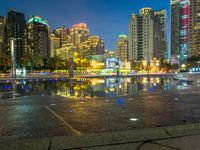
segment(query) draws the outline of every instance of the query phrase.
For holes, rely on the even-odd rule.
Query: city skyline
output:
[[[25,13],[27,19],[32,15],[38,15],[47,20],[52,30],[64,25],[71,29],[72,25],[80,22],[84,22],[88,24],[90,31],[92,35],[98,35],[105,40],[105,47],[108,49],[115,49],[115,44],[119,35],[122,34],[128,34],[128,26],[127,24],[132,13],[138,12],[140,8],[146,7],[150,7],[154,9],[161,9],[163,8],[167,10],[168,20],[168,40],[169,38],[169,32],[170,10],[169,12],[170,6],[169,1],[161,2],[158,0],[152,0],[146,1],[136,0],[132,1],[128,0],[121,0],[117,3],[113,0],[107,1],[103,0],[99,1],[83,0],[77,0],[80,1],[79,3],[71,0],[66,1],[62,0],[58,2],[52,1],[54,0],[40,2],[37,0],[33,2],[29,2],[22,0],[15,1],[9,0],[7,1],[3,0],[4,7],[1,8],[0,15],[6,16],[7,11],[11,9],[15,9],[15,10],[20,12]]]

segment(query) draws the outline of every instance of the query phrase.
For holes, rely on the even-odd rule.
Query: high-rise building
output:
[[[164,59],[167,53],[167,39],[166,16],[166,12],[165,10],[161,10],[155,11],[150,8],[142,8],[139,15],[133,14],[132,15],[129,24],[129,34],[128,39],[129,43],[128,48],[128,55],[129,61],[140,61],[143,59],[147,60],[151,60],[155,57],[157,57],[161,58],[162,56]]]
[[[72,27],[70,31],[71,41],[74,45],[75,47],[75,51],[79,53],[80,53],[79,46],[80,48],[80,43],[84,42],[85,41],[86,41],[89,36],[89,30],[87,26],[87,24],[83,23],[79,23],[81,24],[77,24]]]
[[[60,44],[61,48],[65,43],[65,45],[69,43],[71,43],[70,32],[71,31],[67,28],[63,26],[64,27],[61,27],[57,28],[54,32],[55,37],[61,38],[60,39]]]
[[[17,64],[21,63],[23,58],[23,56],[25,49],[25,32],[26,22],[25,17],[23,13],[17,12],[14,10],[10,10],[7,15],[7,47],[8,49],[7,54],[10,55],[10,40],[13,39],[14,39],[14,47],[16,54],[16,60]]]
[[[128,59],[129,61],[138,60],[138,50],[137,52],[138,46],[138,42],[139,44],[138,39],[138,16],[136,14],[132,14],[129,24],[128,33]]]
[[[117,58],[121,61],[127,62],[128,60],[128,43],[127,36],[125,35],[120,35],[118,41],[117,39],[116,48],[116,54]]]
[[[47,25],[47,21],[42,19],[41,17],[37,16],[33,16],[28,20],[27,25],[27,35],[28,41],[27,39],[28,45],[27,43],[28,53],[31,55],[38,55],[42,58],[46,58],[50,57],[50,45],[49,41],[50,29],[48,23]]]
[[[1,16],[0,17],[0,56],[4,56],[6,53],[5,54],[6,50],[6,21],[5,17]]]
[[[79,44],[80,45],[79,49],[80,51],[80,55],[83,57],[87,57],[93,55],[103,55],[105,51],[105,48],[104,41],[97,36],[89,36],[87,40]]]
[[[190,47],[189,56],[200,56],[200,0],[191,0],[190,3],[190,36],[189,34],[190,42]]]
[[[59,49],[61,46],[61,41],[59,37],[57,37],[53,34],[51,34],[50,37],[50,57],[54,57],[54,53],[55,49]]]
[[[182,63],[186,61],[188,57],[189,51],[189,33],[190,11],[190,0],[171,0],[171,52],[172,58],[174,57],[178,59],[179,59],[180,63]]]

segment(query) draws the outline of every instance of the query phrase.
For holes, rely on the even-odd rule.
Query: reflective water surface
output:
[[[123,78],[95,78],[79,79],[75,79],[71,80],[63,78],[57,79],[32,79],[17,81],[13,82],[7,81],[7,83],[0,83],[0,93],[4,93],[1,97],[5,98],[21,96],[33,96],[38,95],[43,96],[47,95],[54,96],[60,96],[72,98],[73,97],[87,98],[108,97],[124,96],[129,95],[140,92],[168,91],[175,90],[183,90],[193,88],[200,88],[200,76],[197,75],[190,76],[190,81],[178,80],[174,79],[176,78],[168,77],[145,77]]]

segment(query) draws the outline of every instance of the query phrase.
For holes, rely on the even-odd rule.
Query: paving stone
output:
[[[172,150],[172,149],[164,146],[152,143],[148,143],[144,144],[141,148],[138,149],[141,150]]]
[[[0,150],[48,150],[49,144],[49,139],[47,138],[43,139],[38,139],[17,141],[1,142],[0,143]]]
[[[199,134],[200,134],[200,123],[196,123],[194,124],[178,125],[177,126],[165,127],[164,128],[169,134],[170,132],[170,135],[174,136],[174,137],[186,135]]]
[[[198,136],[189,136],[178,138],[169,139],[167,140],[163,140],[155,141],[155,143],[157,143],[173,147],[175,147],[182,150],[199,150],[200,148],[200,135],[196,135]]]
[[[119,144],[133,142],[137,142],[155,139],[159,139],[168,138],[170,137],[161,129],[163,128],[153,128],[149,129],[141,129],[128,131],[118,132],[112,132],[99,134],[95,134],[78,136],[55,137],[53,138],[52,139],[52,143],[51,147],[53,150],[60,149],[80,148],[89,147],[93,147],[98,145]]]

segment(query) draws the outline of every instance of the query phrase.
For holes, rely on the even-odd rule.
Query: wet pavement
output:
[[[73,135],[87,134],[129,130],[141,128],[158,127],[162,127],[166,126],[200,122],[200,95],[199,76],[195,76],[194,81],[191,85],[185,86],[181,88],[176,85],[176,81],[170,81],[171,85],[171,90],[163,90],[166,88],[162,83],[152,90],[149,86],[145,89],[146,85],[137,92],[122,94],[124,92],[119,90],[112,96],[96,97],[94,93],[93,98],[88,96],[82,97],[69,96],[69,97],[58,94],[49,95],[41,92],[31,95],[25,94],[21,97],[0,99],[0,138],[1,140],[41,138],[58,136]],[[35,90],[41,91],[41,88]],[[48,90],[44,92],[48,93]]]

